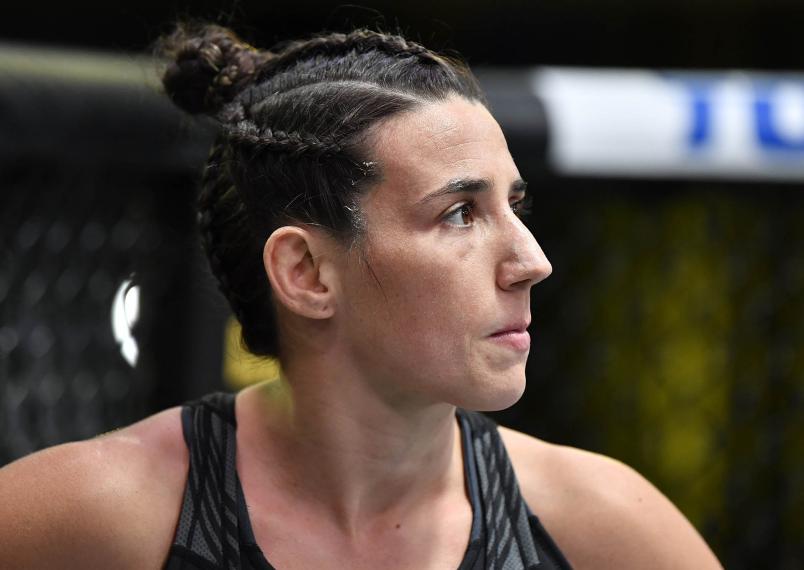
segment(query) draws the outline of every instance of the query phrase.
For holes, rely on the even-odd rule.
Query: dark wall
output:
[[[432,46],[455,48],[476,64],[518,65],[523,64],[715,68],[799,69],[804,61],[799,39],[804,23],[804,3],[796,0],[706,0],[702,1],[578,0],[471,2],[453,0],[404,2],[387,0],[367,3],[338,3],[321,1],[267,2],[252,0],[221,2],[187,0],[180,2],[109,2],[96,9],[74,3],[50,3],[45,11],[38,3],[14,3],[0,21],[0,38],[140,52],[160,34],[168,30],[173,19],[191,17],[232,24],[257,43],[266,44],[323,29],[342,29],[355,24],[378,25],[385,29],[400,29]]]

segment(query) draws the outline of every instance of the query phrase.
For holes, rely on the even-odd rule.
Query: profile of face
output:
[[[338,303],[339,336],[353,361],[379,383],[378,389],[401,402],[445,402],[468,409],[491,410],[506,408],[517,401],[525,388],[525,365],[529,350],[530,288],[551,273],[551,266],[536,241],[517,214],[526,192],[499,125],[483,105],[455,96],[444,101],[424,104],[387,120],[377,127],[369,139],[382,173],[380,181],[361,198],[366,231],[358,254],[346,255],[339,270],[340,292]]]

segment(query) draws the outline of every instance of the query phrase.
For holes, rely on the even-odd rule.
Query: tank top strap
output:
[[[236,469],[236,425],[234,409],[235,394],[214,393],[187,404],[182,409],[182,420],[184,437],[189,451],[189,468],[180,517],[165,569],[172,570],[191,568],[217,568],[235,570],[241,568],[240,559],[238,517],[238,479]]]
[[[485,568],[504,569],[535,569],[542,570],[571,568],[568,562],[532,512],[523,498],[509,457],[495,422],[483,414],[459,409],[458,416],[471,433],[470,438],[483,510],[483,520],[485,528]]]

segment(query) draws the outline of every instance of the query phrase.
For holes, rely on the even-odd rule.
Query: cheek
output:
[[[425,391],[432,397],[470,409],[493,410],[505,408],[517,400],[524,389],[524,360],[518,358],[514,363],[509,354],[491,346],[485,338],[499,317],[493,268],[482,256],[483,248],[453,248],[447,256],[439,250],[428,249],[420,245],[403,249],[386,250],[369,258],[374,277],[367,268],[356,274],[349,298],[351,313],[346,318],[351,353],[365,369],[377,371],[382,378],[401,378],[399,386],[418,392]]]
[[[479,328],[486,313],[481,282],[488,279],[477,260],[472,257],[470,248],[466,247],[461,251],[428,250],[421,244],[412,244],[405,248],[376,257],[382,260],[372,264],[382,289],[376,297],[381,305],[376,313],[379,319],[387,319],[386,326],[392,326],[398,333],[407,337],[406,342],[420,347],[428,352],[440,349],[454,351],[466,343],[466,339],[482,332]]]

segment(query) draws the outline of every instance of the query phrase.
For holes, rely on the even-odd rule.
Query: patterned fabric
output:
[[[235,467],[236,435],[232,396],[216,392],[182,409],[182,419],[184,435],[190,453],[190,464],[179,522],[166,567],[170,570],[206,568],[240,570],[240,562],[237,499],[237,490],[239,483]]]
[[[478,481],[480,500],[483,509],[484,547],[485,558],[483,565],[471,567],[504,570],[537,569],[541,570],[570,568],[569,564],[522,497],[511,463],[495,423],[490,419],[476,412],[469,412],[458,409],[458,415],[461,421],[465,440],[464,449],[470,449]]]
[[[187,405],[182,411],[184,437],[190,452],[190,465],[178,527],[164,569],[169,570],[274,570],[255,541],[236,467],[236,425],[233,394],[214,393]],[[458,410],[465,459],[464,467],[473,513],[473,520],[469,543],[459,570],[549,570],[570,568],[568,563],[522,498],[510,461],[494,422],[481,414]]]

